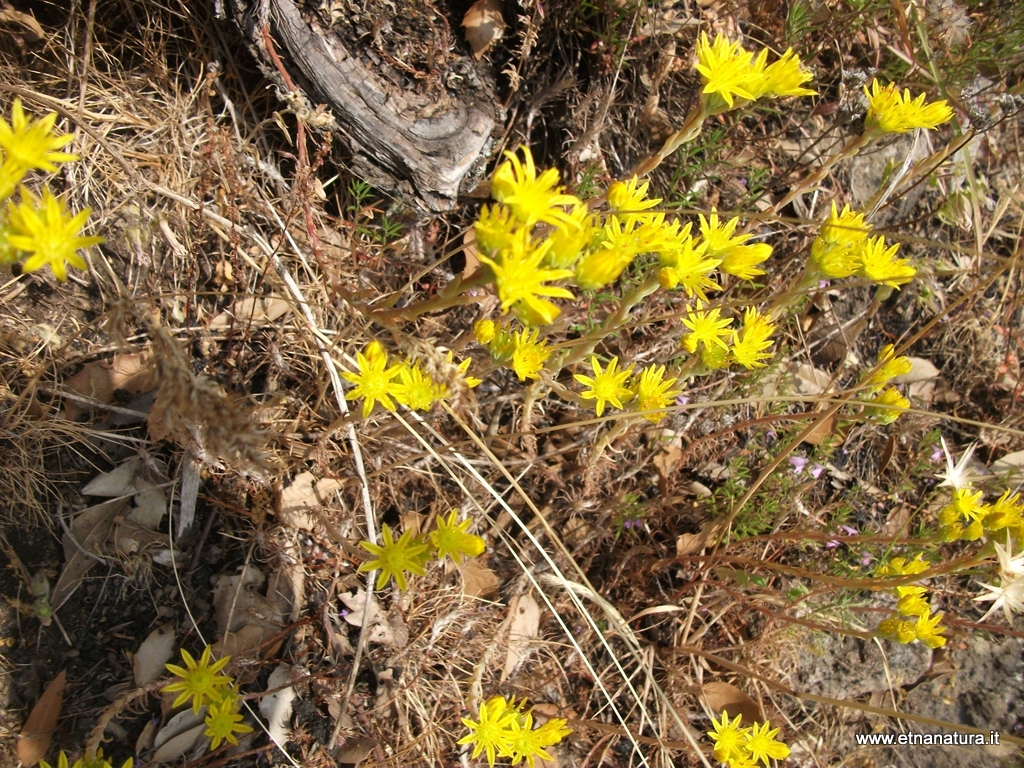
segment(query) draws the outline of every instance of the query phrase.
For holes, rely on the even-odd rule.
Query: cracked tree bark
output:
[[[267,77],[277,85],[285,99],[294,102],[265,48],[262,24],[268,23],[291,77],[312,107],[325,103],[336,119],[335,131],[351,149],[353,172],[373,185],[393,195],[421,213],[443,212],[454,207],[462,182],[485,162],[496,120],[494,95],[479,81],[445,106],[413,92],[403,91],[364,64],[347,49],[343,40],[289,0],[258,0],[252,5],[239,1],[233,6],[234,18]]]

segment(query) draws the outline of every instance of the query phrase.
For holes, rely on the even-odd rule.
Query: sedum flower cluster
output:
[[[866,85],[864,90],[869,105],[865,123],[865,132],[870,133],[903,133],[918,129],[933,129],[951,119],[954,113],[945,100],[924,104],[925,94],[920,94],[915,99],[911,97],[909,90],[904,89],[902,95],[895,83],[883,86],[874,78],[869,89]]]
[[[883,236],[870,237],[871,227],[865,220],[863,214],[852,211],[846,204],[841,213],[833,200],[830,214],[821,227],[811,249],[811,265],[822,277],[832,279],[844,278],[856,275],[874,283],[898,288],[912,279],[917,270],[905,259],[897,258],[899,243],[887,246]]]
[[[69,759],[63,750],[59,754],[57,768],[92,768],[114,768],[109,759],[103,757],[103,749],[98,749],[93,757],[84,756],[79,758],[73,763],[69,763]],[[134,761],[130,756],[121,766],[121,768],[132,768]],[[45,760],[40,760],[38,764],[41,768],[51,768],[50,764]]]
[[[887,385],[892,379],[910,372],[912,368],[911,360],[905,356],[895,357],[895,346],[889,343],[881,349],[872,373],[863,379],[859,386],[865,388],[862,397],[868,404],[867,413],[875,421],[882,424],[892,424],[910,405],[910,401],[895,388]]]
[[[750,234],[735,236],[739,218],[720,223],[716,211],[708,218],[701,216],[701,238],[693,238],[691,223],[683,224],[655,209],[663,201],[647,197],[649,183],[636,178],[611,184],[607,193],[609,211],[602,214],[591,212],[587,205],[558,186],[558,171],[551,168],[538,175],[531,152],[525,145],[518,154],[506,152],[506,161],[493,173],[491,190],[497,205],[484,206],[474,228],[483,263],[489,267],[503,314],[512,313],[527,327],[553,323],[562,311],[551,298],[575,299],[568,285],[593,291],[615,282],[639,256],[656,255],[660,264],[658,280],[665,289],[681,288],[687,295],[707,301],[706,291],[721,289],[711,275],[716,269],[748,281],[765,272],[758,266],[772,254],[771,245],[748,243]]]
[[[1007,490],[992,504],[985,504],[983,491],[975,489],[968,465],[975,446],[970,446],[955,465],[943,440],[943,447],[947,468],[940,485],[952,487],[952,498],[938,513],[939,531],[943,540],[948,542],[960,540],[975,541],[984,536],[998,536],[1008,542],[1011,537],[1019,542],[1024,540],[1024,505],[1019,494]]]
[[[681,392],[672,388],[677,378],[665,378],[665,366],[649,366],[636,373],[632,365],[624,369],[619,369],[618,357],[612,357],[603,370],[597,356],[592,356],[590,363],[594,376],[575,374],[574,379],[587,387],[580,395],[585,400],[593,400],[596,413],[600,418],[608,404],[623,411],[628,405],[652,423],[659,423],[666,415],[665,410]]]
[[[360,566],[359,572],[378,571],[375,589],[380,590],[393,578],[399,589],[405,591],[408,585],[407,573],[421,576],[426,574],[425,565],[432,559],[441,560],[448,556],[457,564],[461,564],[464,557],[477,557],[485,551],[484,538],[467,532],[473,520],[467,518],[459,522],[457,510],[452,510],[448,516],[439,515],[434,530],[427,535],[416,536],[410,531],[403,532],[396,541],[388,524],[382,525],[382,545],[363,540],[359,545],[376,558]]]
[[[476,759],[481,753],[485,754],[489,766],[493,767],[498,756],[512,758],[512,766],[523,762],[533,768],[537,758],[549,761],[555,760],[546,749],[557,744],[573,730],[566,727],[567,721],[561,718],[553,718],[534,729],[531,709],[527,707],[525,700],[516,703],[514,698],[506,700],[503,696],[494,696],[481,706],[478,721],[462,717],[462,722],[471,732],[457,742],[461,745],[473,744],[471,759]]]
[[[67,280],[67,265],[84,270],[87,264],[77,251],[104,242],[102,237],[81,235],[92,209],[86,208],[74,216],[69,212],[64,201],[56,197],[45,187],[39,197],[20,184],[30,171],[56,172],[60,164],[77,160],[79,156],[61,151],[74,137],[70,135],[56,135],[53,130],[58,115],[53,111],[37,121],[30,121],[24,112],[20,98],[14,98],[9,122],[0,116],[0,266],[10,266],[21,262],[22,272],[32,272],[47,266],[60,281]],[[16,202],[12,199],[17,189],[20,199]]]
[[[715,270],[749,281],[766,272],[759,266],[772,255],[771,245],[749,242],[751,234],[736,234],[740,218],[721,219],[714,208],[709,216],[699,215],[699,235],[694,236],[691,223],[682,224],[655,210],[662,200],[648,197],[648,183],[635,178],[611,184],[607,196],[610,211],[603,215],[593,213],[581,202],[564,194],[549,170],[538,176],[530,150],[522,147],[523,160],[513,154],[495,171],[492,190],[499,205],[484,208],[476,225],[476,241],[483,250],[482,261],[490,267],[503,313],[512,312],[526,327],[515,330],[510,323],[484,319],[475,324],[474,335],[498,364],[511,366],[521,381],[537,379],[553,351],[534,326],[553,322],[562,310],[548,299],[574,296],[567,288],[551,284],[558,281],[592,291],[614,282],[639,256],[657,256],[656,281],[665,290],[681,290],[692,302],[682,323],[688,331],[682,346],[692,355],[698,352],[705,367],[713,370],[734,363],[750,369],[764,367],[770,356],[775,323],[752,307],[744,313],[739,328],[717,308],[705,309],[709,292],[722,289],[714,277]],[[576,380],[588,387],[580,396],[594,400],[599,417],[607,403],[621,409],[630,400],[654,424],[664,416],[648,412],[665,408],[679,392],[671,388],[677,379],[665,376],[665,367],[652,367],[634,374],[632,368],[618,369],[616,360],[607,371],[592,357],[593,377],[576,375]],[[534,231],[536,222],[545,222],[549,229]]]
[[[176,708],[190,701],[193,712],[198,715],[204,706],[208,709],[204,720],[206,727],[204,734],[211,739],[210,750],[218,749],[222,741],[235,745],[239,744],[235,735],[252,732],[252,727],[243,723],[240,711],[240,701],[231,676],[220,674],[230,660],[230,656],[225,656],[211,663],[212,648],[206,646],[198,662],[182,647],[181,653],[185,666],[166,663],[166,668],[177,679],[162,688],[163,692],[179,694],[171,705]]]
[[[732,328],[733,319],[720,317],[720,308],[704,309],[703,303],[697,300],[695,308],[690,308],[682,322],[689,332],[683,339],[683,349],[692,353],[699,349],[701,362],[709,370],[720,369],[732,363],[751,369],[764,367],[773,354],[769,349],[773,345],[772,335],[777,327],[769,317],[760,313],[756,308],[748,308],[744,311],[741,325],[737,329]]]
[[[896,586],[897,606],[894,612],[880,623],[878,629],[879,636],[905,644],[917,641],[934,650],[946,644],[946,638],[941,637],[946,628],[941,625],[942,613],[933,613],[926,597],[928,589],[916,584]],[[897,557],[878,567],[874,574],[879,577],[903,576],[921,573],[927,570],[929,566],[920,553],[912,559]]]
[[[363,400],[362,416],[367,419],[378,401],[388,411],[395,411],[397,402],[413,410],[428,411],[435,403],[449,398],[451,394],[448,383],[437,380],[424,371],[420,364],[407,360],[403,360],[390,365],[387,353],[379,342],[373,340],[356,357],[358,372],[342,372],[344,379],[355,385],[346,395],[347,400]],[[465,375],[471,362],[468,358],[455,366],[450,350],[446,359],[448,366],[454,368],[456,373],[464,378],[465,385],[469,388],[477,386],[481,380]]]
[[[791,48],[772,64],[767,64],[768,51],[764,48],[756,55],[744,49],[739,42],[729,41],[724,35],[718,34],[713,43],[703,31],[697,43],[697,70],[703,82],[702,97],[705,114],[712,115],[739,108],[765,97],[779,97],[817,95],[815,91],[802,86],[813,78],[810,73],[803,69],[800,61]]]
[[[788,757],[790,753],[789,747],[775,738],[779,732],[779,728],[770,729],[770,722],[756,723],[749,727],[741,727],[742,716],[738,715],[730,721],[727,710],[723,710],[718,721],[712,718],[713,729],[706,733],[714,745],[713,754],[716,759],[730,768],[753,768],[760,762],[767,766],[770,760],[782,760]]]

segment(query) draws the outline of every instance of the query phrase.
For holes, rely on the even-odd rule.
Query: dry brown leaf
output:
[[[11,23],[19,25],[22,29],[29,41],[33,42],[41,40],[45,38],[45,34],[43,29],[33,15],[16,10],[10,4],[5,2],[0,10],[0,23]]]
[[[992,464],[990,469],[992,473],[997,475],[1007,484],[1013,486],[1024,481],[1024,451],[1017,451],[1003,456]]]
[[[358,627],[362,625],[366,598],[366,590],[360,588],[354,592],[339,593],[339,600],[348,608],[348,613],[343,616],[347,624]],[[366,620],[368,624],[378,623],[385,620],[384,615],[375,597],[371,595],[369,607]]]
[[[138,754],[148,751],[153,748],[154,740],[158,730],[160,720],[152,718],[147,721],[135,743],[135,753]]]
[[[152,530],[158,529],[166,511],[167,505],[166,496],[161,488],[141,475],[143,468],[142,459],[137,457],[124,462],[109,472],[103,473],[93,478],[82,490],[83,495],[106,497],[114,498],[134,494],[134,509],[128,514],[127,519]]]
[[[266,592],[267,599],[273,604],[278,613],[293,622],[299,620],[304,604],[305,570],[302,564],[302,556],[297,541],[293,538],[282,541],[280,548],[281,561],[276,570],[268,580]]]
[[[908,384],[935,379],[939,377],[940,373],[939,369],[930,361],[926,359],[917,357],[910,357],[911,366],[911,370],[905,374],[902,374],[893,378],[892,382],[898,384]]]
[[[292,482],[282,490],[280,520],[284,524],[300,530],[314,530],[317,520],[310,510],[329,504],[333,498],[334,492],[343,487],[343,482],[330,478],[323,478],[318,481],[311,472],[303,472],[296,476]]]
[[[793,384],[795,394],[808,395],[812,396],[824,393],[829,387],[832,381],[832,376],[824,371],[804,363],[797,366],[793,372]]]
[[[812,445],[817,445],[833,436],[838,439],[838,443],[840,446],[845,439],[845,435],[835,431],[836,426],[838,422],[838,418],[834,415],[823,420],[814,427],[804,438],[803,442]]]
[[[112,362],[98,361],[87,363],[80,371],[65,382],[66,389],[71,392],[107,404],[113,403],[115,390],[124,390],[134,396],[152,390],[154,385],[153,375],[148,366],[148,358],[145,354],[115,354]],[[88,411],[87,407],[68,401],[64,407],[68,419],[76,420]]]
[[[232,667],[238,661],[245,659],[252,659],[258,650],[261,657],[272,657],[281,643],[276,643],[264,648],[260,648],[268,639],[279,631],[252,624],[241,627],[237,632],[229,632],[212,646],[212,657],[217,658],[227,655],[232,657]],[[247,666],[243,669],[235,669],[234,674],[239,684],[247,684],[253,681],[258,670]]]
[[[192,752],[200,753],[205,752],[205,743],[200,748],[200,743],[210,740],[203,735],[207,727],[204,722],[169,739],[159,747],[149,760],[149,764],[171,763],[176,761]]]
[[[758,704],[744,692],[735,686],[722,682],[710,682],[703,685],[702,692],[709,709],[718,715],[725,709],[733,719],[737,715],[742,715],[742,725],[747,728],[755,723],[764,722],[764,717]]]
[[[64,689],[66,685],[66,671],[61,671],[57,677],[49,684],[33,708],[20,733],[17,746],[17,753],[22,765],[30,767],[39,763],[45,756],[50,746],[53,734],[60,714]]]
[[[404,646],[407,641],[408,632],[401,621],[400,616],[390,616],[385,615],[375,597],[371,595],[369,609],[366,616],[367,628],[367,642],[388,646]],[[345,621],[354,626],[362,626],[366,596],[366,590],[360,589],[354,592],[340,593],[339,598],[349,611],[344,617]]]
[[[372,739],[360,736],[352,736],[345,739],[344,741],[337,749],[334,756],[336,763],[357,765],[369,756],[378,746],[378,742]]]
[[[479,60],[495,42],[503,36],[506,26],[503,16],[503,0],[478,0],[469,9],[463,18],[462,25],[465,29],[466,38],[470,45],[475,59]]]
[[[193,728],[204,721],[206,712],[206,706],[202,706],[199,713],[194,713],[191,707],[182,710],[168,719],[154,737],[154,746],[159,747],[171,739]],[[178,694],[167,694],[172,700]]]
[[[126,495],[135,491],[134,483],[141,467],[142,460],[139,456],[124,462],[109,472],[99,474],[95,477],[82,489],[81,493],[88,496],[113,497],[118,497]]]
[[[717,520],[708,520],[703,523],[700,532],[693,534],[683,534],[677,537],[676,544],[676,556],[678,557],[695,553],[702,550],[720,533],[726,521],[724,517]]]
[[[134,485],[141,490],[134,496],[134,507],[128,514],[126,519],[130,522],[136,523],[144,528],[154,531],[158,530],[167,509],[167,500],[163,489],[141,478],[137,478]]]
[[[293,687],[287,684],[298,676],[296,667],[286,664],[279,664],[271,673],[267,681],[267,691],[272,691],[259,700],[259,708],[261,715],[266,719],[268,731],[272,741],[276,744],[282,746],[291,738],[290,724],[292,712],[292,704],[297,695]]]
[[[907,387],[906,394],[916,406],[926,409],[930,409],[934,401],[937,388],[938,380],[927,380],[913,383]]]
[[[591,527],[585,518],[581,516],[576,517],[570,517],[561,527],[560,534],[564,542],[569,549],[573,550],[589,538],[593,532]]]
[[[170,543],[168,535],[160,533],[127,520],[116,519],[111,538],[108,540],[106,549],[110,550],[119,555],[129,555],[149,550],[162,549],[168,548]]]
[[[222,575],[217,578],[213,590],[214,614],[220,636],[238,630],[247,625],[256,625],[276,631],[283,621],[283,615],[279,612],[277,603],[270,600],[258,592],[257,588],[264,584],[264,575],[252,565],[246,567],[242,574],[233,576]]]
[[[75,545],[74,540],[86,551],[102,556],[116,517],[128,503],[128,498],[118,498],[83,510],[70,525],[71,535],[64,534],[63,541],[66,563],[49,602],[54,610],[58,610],[80,585],[85,575],[97,564],[98,560],[85,554]]]
[[[133,665],[134,677],[136,686],[142,687],[160,678],[164,673],[164,664],[168,662],[174,654],[176,644],[173,624],[167,623],[152,631],[142,643],[133,658]]]
[[[399,515],[400,524],[402,533],[409,532],[414,537],[418,537],[422,531],[422,526],[426,518],[418,512],[413,511]]]
[[[904,504],[896,504],[889,512],[884,523],[881,531],[883,535],[893,537],[907,535],[908,530],[908,526],[914,511],[910,505]]]
[[[469,597],[483,597],[496,593],[500,584],[500,580],[493,571],[482,564],[476,559],[470,559],[460,566],[460,570],[463,580],[463,593]]]
[[[173,717],[166,724],[156,735],[154,742],[156,751],[149,761],[151,763],[161,763],[174,761],[189,753],[199,742],[205,738],[203,734],[206,728],[204,721],[206,710],[205,706],[200,709],[199,715],[194,713],[191,708],[184,710]]]
[[[288,312],[290,308],[289,303],[280,297],[247,297],[236,302],[231,308],[220,313],[211,319],[209,324],[210,330],[223,330],[231,327],[233,322],[235,327],[246,326],[262,326],[273,322]]]
[[[465,265],[461,273],[461,277],[465,281],[473,277],[480,268],[481,263],[479,259],[480,251],[476,244],[475,228],[469,227],[463,235],[463,252],[465,260]]]
[[[887,468],[893,457],[895,449],[895,437],[891,432],[888,436],[879,461],[878,473],[883,472]]]
[[[662,447],[654,457],[652,461],[661,477],[667,479],[674,475],[682,457],[682,450],[675,440]]]
[[[509,612],[513,615],[509,630],[508,648],[503,671],[500,679],[503,683],[529,655],[530,646],[538,636],[540,616],[541,612],[539,606],[531,594],[527,593],[513,598],[509,605]]]

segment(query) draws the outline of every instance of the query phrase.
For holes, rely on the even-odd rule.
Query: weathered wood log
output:
[[[239,0],[234,5],[234,18],[267,77],[276,83],[285,99],[290,95],[264,43],[264,24],[268,24],[292,80],[300,87],[312,105],[327,104],[336,119],[336,130],[352,152],[352,172],[423,213],[449,210],[455,203],[462,182],[485,162],[496,120],[494,93],[478,78],[470,78],[466,88],[443,104],[424,95],[401,89],[361,62],[338,35],[324,27],[315,14],[306,14],[290,0],[258,0],[251,5]]]

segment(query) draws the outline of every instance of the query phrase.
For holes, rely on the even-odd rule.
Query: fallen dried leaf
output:
[[[479,259],[480,251],[476,244],[476,237],[474,228],[470,227],[466,231],[463,236],[463,253],[465,260],[465,264],[461,273],[461,276],[464,281],[470,279],[481,267],[481,263]]]
[[[357,765],[365,759],[377,748],[378,744],[375,740],[360,736],[352,736],[345,739],[343,744],[339,746],[335,753],[335,761],[340,764],[348,764]]]
[[[892,382],[898,384],[907,384],[935,379],[939,377],[940,373],[939,369],[927,359],[916,357],[909,357],[912,367],[908,373],[897,376],[892,379]]]
[[[470,597],[482,597],[496,593],[500,584],[499,578],[488,568],[480,563],[475,558],[465,562],[460,568],[463,580],[463,593]]]
[[[115,525],[113,529],[111,538],[107,542],[107,549],[112,548],[114,553],[121,555],[128,555],[149,550],[160,550],[168,547],[170,542],[167,535],[139,525],[126,519],[119,521],[115,518]]]
[[[303,472],[296,476],[292,482],[282,490],[280,520],[284,524],[300,530],[313,530],[316,525],[316,517],[310,513],[312,509],[327,505],[333,497],[335,491],[343,487],[343,482],[330,478],[324,478],[317,481],[313,473]]]
[[[99,474],[90,481],[81,491],[84,496],[119,497],[135,492],[134,483],[141,467],[142,459],[138,457],[128,460],[109,472]]]
[[[204,721],[206,710],[205,704],[196,715],[189,707],[171,718],[156,735],[154,742],[156,751],[149,761],[151,763],[171,762],[177,760],[194,749],[201,748],[205,752],[205,742],[209,740],[203,735],[206,728]]]
[[[277,605],[259,593],[256,589],[263,585],[265,580],[263,575],[258,568],[248,565],[241,574],[232,576],[224,575],[217,577],[213,590],[214,615],[220,636],[236,631],[247,625],[253,624],[275,630],[284,618],[278,611]]]
[[[682,456],[682,450],[680,445],[676,445],[678,441],[673,441],[663,446],[654,457],[652,461],[660,476],[666,479],[674,476]]]
[[[167,623],[152,631],[142,643],[133,658],[133,668],[136,687],[144,686],[160,678],[165,672],[165,665],[174,654],[176,644],[173,624]]]
[[[385,615],[375,597],[371,596],[367,618],[367,642],[390,646],[397,645],[401,646],[406,643],[400,641],[400,635],[404,632],[407,640],[407,630],[402,626],[393,626],[387,615]],[[344,617],[345,621],[354,626],[362,626],[366,594],[366,590],[360,589],[355,592],[341,593],[338,598],[350,610]]]
[[[227,655],[232,657],[231,668],[238,684],[248,684],[254,681],[259,668],[248,665],[240,668],[235,666],[237,662],[254,658],[259,650],[259,657],[269,657],[275,654],[281,643],[275,643],[263,649],[263,644],[278,631],[249,623],[235,632],[230,632],[212,645],[212,656],[217,658]]]
[[[832,381],[832,376],[826,372],[804,363],[797,366],[793,373],[794,392],[797,394],[813,396],[822,394],[827,391]]]
[[[1004,482],[1012,486],[1024,482],[1024,451],[1016,451],[1018,452],[1009,453],[994,462],[990,468],[991,472],[1001,477]]]
[[[893,457],[895,448],[895,437],[891,432],[887,438],[886,442],[879,460],[879,466],[877,472],[879,473],[883,472],[887,468]]]
[[[163,489],[141,478],[137,478],[133,484],[137,487],[142,486],[139,491],[134,497],[134,507],[128,514],[126,519],[152,531],[157,531],[167,510],[167,500]]]
[[[4,2],[4,7],[0,9],[0,23],[13,23],[21,26],[28,39],[33,42],[45,39],[45,34],[42,27],[33,15],[16,10],[8,4]]]
[[[845,434],[835,429],[839,419],[834,415],[826,418],[816,425],[804,438],[803,442],[812,445],[817,445],[832,437],[838,440],[837,445],[841,445],[845,440]]]
[[[703,523],[700,532],[692,534],[682,534],[676,538],[676,556],[679,557],[699,552],[708,546],[709,542],[722,531],[725,521],[725,517],[717,520],[708,520]]]
[[[506,26],[503,16],[503,4],[501,0],[478,0],[469,9],[463,18],[462,25],[465,29],[466,38],[470,45],[475,59],[479,60],[495,42],[503,36]]]
[[[17,746],[17,753],[22,765],[29,767],[36,765],[44,758],[50,746],[53,734],[61,711],[63,692],[66,685],[66,671],[61,671],[47,687],[33,708],[20,733]]]
[[[359,589],[354,592],[339,593],[339,600],[345,605],[349,612],[344,615],[344,619],[348,624],[358,627],[362,625],[366,594],[365,589]],[[371,596],[366,621],[371,624],[382,621],[384,615],[375,597]]]
[[[273,322],[287,313],[290,309],[289,302],[279,297],[247,297],[236,302],[231,308],[220,313],[211,319],[209,324],[210,330],[223,330],[231,327],[233,322],[235,327],[246,326],[262,326]]]
[[[500,680],[502,682],[509,678],[520,664],[524,662],[529,654],[530,647],[538,635],[541,609],[530,593],[514,597],[509,605],[509,612],[513,615],[509,630],[508,648],[503,671]]]
[[[733,719],[737,715],[742,715],[742,725],[748,727],[757,722],[764,722],[764,717],[758,704],[744,692],[735,686],[722,682],[710,682],[703,685],[702,692],[709,709],[718,715],[725,709]]]
[[[275,606],[276,612],[293,622],[298,620],[302,612],[304,604],[305,570],[303,566],[300,548],[294,536],[282,541],[279,549],[281,560],[277,570],[269,577],[266,592],[267,599]]]
[[[103,557],[105,545],[111,533],[115,518],[128,503],[128,498],[119,498],[85,509],[75,518],[70,527],[71,535],[64,533],[63,540],[66,563],[49,602],[55,611],[59,609],[80,585],[84,576],[100,561],[83,553],[74,542],[87,552],[94,553],[99,557]]]
[[[152,390],[154,385],[153,375],[148,366],[148,357],[142,354],[115,354],[112,362],[98,361],[87,363],[80,371],[65,382],[66,389],[75,394],[93,399],[104,404],[113,403],[115,390],[123,390],[134,396]],[[64,406],[67,418],[74,421],[88,411],[87,407],[68,401]]]
[[[297,676],[296,668],[286,664],[279,664],[270,675],[267,682],[267,691],[273,691],[262,698],[259,703],[259,711],[267,721],[267,728],[272,741],[282,748],[291,737],[290,723],[292,712],[292,703],[298,697],[292,686],[283,687]]]
[[[152,718],[147,721],[135,743],[135,753],[138,754],[148,751],[153,748],[154,741],[158,730],[159,720],[155,718]]]

